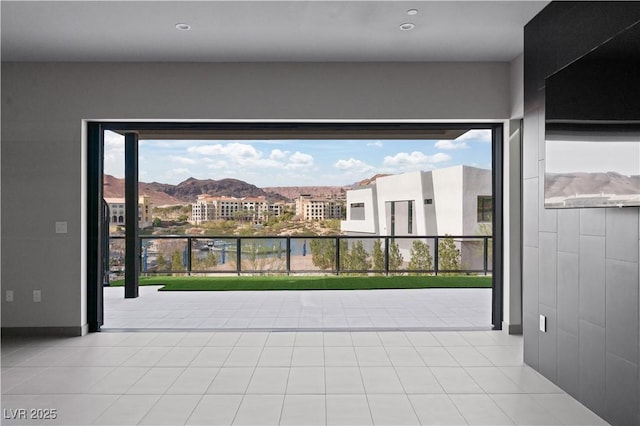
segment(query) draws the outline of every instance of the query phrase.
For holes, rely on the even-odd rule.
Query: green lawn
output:
[[[161,276],[140,278],[140,285],[164,285],[158,291],[225,291],[286,290],[350,290],[373,289],[402,289],[425,288],[491,288],[493,279],[489,276],[479,276],[458,275],[454,276],[299,276],[251,276],[229,277],[175,277]],[[111,282],[112,286],[124,286],[123,280]]]

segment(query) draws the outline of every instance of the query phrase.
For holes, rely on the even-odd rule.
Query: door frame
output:
[[[482,123],[423,123],[387,122],[170,122],[121,122],[87,121],[87,182],[87,317],[90,332],[100,331],[103,321],[103,283],[105,271],[103,263],[103,215],[102,211],[104,156],[104,131],[109,130],[121,133],[132,133],[165,135],[169,138],[177,139],[179,135],[194,133],[199,135],[206,134],[240,140],[267,138],[292,139],[329,139],[338,137],[354,139],[424,139],[420,132],[472,129],[487,129],[492,131],[493,247],[492,264],[492,322],[494,330],[502,330],[503,306],[503,240],[504,236],[503,221],[503,200],[504,166],[503,159],[504,137],[504,122]]]

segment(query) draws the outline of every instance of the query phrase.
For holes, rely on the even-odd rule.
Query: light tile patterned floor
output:
[[[232,331],[146,332],[97,333],[77,338],[2,338],[2,400],[3,418],[20,409],[56,409],[58,418],[51,420],[24,420],[5,418],[1,424],[130,425],[410,425],[426,424],[473,425],[490,424],[601,425],[602,420],[522,362],[522,338],[495,331],[441,332],[416,331],[290,332],[236,332]]]
[[[282,330],[289,329],[419,329],[440,330],[468,328],[491,329],[491,289],[433,289],[325,291],[297,291],[185,292],[157,292],[158,286],[142,286],[139,298],[125,300],[123,287],[105,288],[105,327],[117,329],[254,329]]]

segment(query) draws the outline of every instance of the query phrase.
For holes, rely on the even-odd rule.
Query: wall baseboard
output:
[[[503,330],[507,331],[509,335],[522,335],[523,331],[522,324],[507,324],[503,322]]]
[[[52,336],[69,337],[82,336],[86,334],[89,328],[86,326],[58,327],[1,327],[1,334],[3,337],[8,336]]]

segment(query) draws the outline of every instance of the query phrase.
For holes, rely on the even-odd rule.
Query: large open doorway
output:
[[[125,269],[124,296],[112,297],[113,290],[108,287],[106,296],[112,306],[139,303],[137,296],[142,293],[147,299],[169,293],[139,287],[139,276],[196,275],[243,275],[261,273],[295,276],[318,272],[328,275],[354,275],[381,276],[406,276],[405,281],[421,276],[461,273],[491,275],[490,308],[486,324],[500,329],[502,316],[502,124],[458,124],[348,123],[89,123],[89,273],[88,310],[90,329],[96,331],[104,324],[104,284],[114,278],[114,266]],[[317,221],[333,213],[340,220],[341,234],[328,236],[256,234],[244,235],[213,233],[202,235],[146,235],[140,232],[139,221],[154,221],[153,216],[145,216],[145,208],[117,211],[118,202],[104,204],[104,159],[105,132],[114,132],[124,137],[125,163],[125,204],[139,205],[138,180],[138,146],[140,140],[222,140],[240,145],[237,141],[262,140],[310,140],[391,142],[401,140],[439,141],[451,149],[461,146],[460,136],[473,131],[486,132],[491,148],[491,166],[488,178],[490,192],[477,192],[462,198],[470,198],[476,222],[490,224],[489,232],[441,232],[433,218],[437,214],[451,221],[451,212],[442,208],[443,191],[448,192],[453,181],[472,186],[483,180],[482,173],[462,168],[460,173],[415,173],[411,176],[392,176],[372,185],[350,189],[340,204],[333,200],[316,200],[309,194],[297,194],[298,214]],[[262,228],[286,209],[277,203],[228,194],[228,197],[203,197],[193,200],[189,223],[196,225],[226,217],[248,222]],[[260,301],[247,302],[251,293],[216,292],[221,298],[204,302],[204,293],[182,293],[184,312],[204,306],[219,313],[231,306],[259,309]],[[353,298],[354,292],[345,292],[352,300],[343,305],[354,309],[379,307],[394,300],[387,308],[398,312],[421,308],[421,304],[405,306],[398,298],[404,294],[409,302],[416,302],[418,292],[406,297],[406,291],[397,290],[398,294],[368,292],[364,298]],[[336,295],[328,292],[307,292],[304,299],[316,309],[325,310],[335,306]],[[417,328],[440,329],[440,323],[384,323],[384,317],[380,323],[362,323],[369,328]],[[453,299],[459,313],[480,296],[462,292]],[[286,292],[272,293],[272,301],[263,305],[263,311],[286,305]],[[354,323],[311,322],[305,322],[307,328],[348,327]],[[108,231],[124,217],[124,235],[110,236]],[[248,330],[255,322],[245,320],[224,322]],[[111,256],[114,243],[119,244],[122,255],[115,266]],[[418,195],[405,194],[414,185],[411,178],[422,187]],[[305,328],[300,321],[281,323],[284,328]],[[127,321],[120,321],[114,328],[139,328],[134,324],[124,327]],[[278,328],[277,324],[262,321],[262,327]],[[219,328],[219,322],[209,320],[210,328]],[[182,321],[183,329],[196,322]],[[304,167],[304,153],[297,158]],[[414,151],[415,157],[426,156],[420,151]],[[267,252],[264,256],[256,255],[260,250]],[[276,155],[284,155],[284,150],[278,150]],[[169,303],[176,303],[175,294]],[[268,257],[270,262],[259,261]]]

